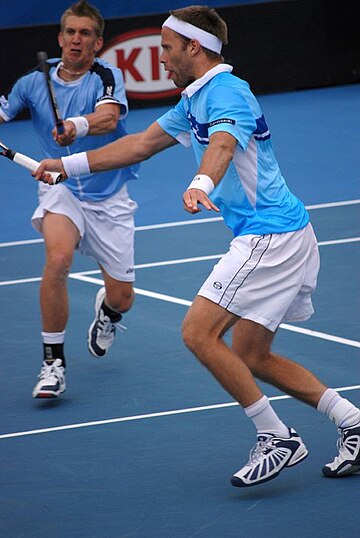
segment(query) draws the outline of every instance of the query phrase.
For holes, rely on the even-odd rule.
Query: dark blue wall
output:
[[[21,26],[25,26],[43,24],[54,24],[58,23],[62,14],[75,0],[0,0],[0,28],[11,28]],[[156,13],[166,13],[171,9],[175,9],[193,4],[210,6],[215,8],[220,6],[258,3],[270,0],[205,0],[207,1],[198,0],[191,1],[181,0],[89,0],[90,3],[98,8],[105,19],[147,14]]]
[[[228,22],[230,41],[223,51],[225,61],[234,66],[234,73],[248,81],[255,93],[267,93],[342,84],[356,83],[360,82],[360,19],[359,0],[276,0],[265,2],[240,3],[220,6],[221,0],[216,0],[218,13]],[[0,33],[0,95],[5,94],[17,78],[35,66],[37,51],[46,50],[49,56],[59,56],[60,52],[57,42],[58,20],[50,24],[17,26],[12,28],[3,28]],[[106,18],[105,45],[125,33],[152,28],[160,28],[168,11],[164,6],[168,1],[146,0],[147,7],[152,4],[166,11],[159,13]],[[146,97],[143,102],[136,97],[130,103],[131,107],[162,105],[170,104],[163,97],[156,103]],[[98,5],[103,4],[102,13],[106,6],[125,6],[121,0],[94,0]],[[46,8],[49,13],[48,4],[58,9],[63,0],[46,0]],[[171,8],[186,2],[178,0],[171,0]],[[7,11],[2,9],[4,0],[0,0],[1,18]],[[137,1],[137,6],[145,5],[144,0]],[[27,0],[33,10],[34,0]],[[5,0],[6,3],[13,1],[16,5],[20,0]],[[199,0],[190,0],[187,4],[199,2]],[[208,5],[212,0],[204,0]]]

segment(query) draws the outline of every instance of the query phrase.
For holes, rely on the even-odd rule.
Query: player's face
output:
[[[59,36],[59,44],[62,49],[62,57],[65,67],[78,69],[90,67],[96,54],[101,48],[103,44],[103,38],[96,35],[96,22],[88,17],[79,17],[70,15],[66,18],[64,27]]]
[[[165,70],[169,72],[169,77],[177,87],[184,88],[194,81],[196,77],[193,74],[193,66],[191,58],[188,52],[188,47],[182,38],[177,33],[166,27],[163,27],[161,34],[161,42],[162,52],[160,56],[160,61],[164,66]]]

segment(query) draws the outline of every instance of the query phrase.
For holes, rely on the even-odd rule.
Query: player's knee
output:
[[[198,356],[201,354],[201,351],[205,341],[205,337],[202,332],[200,328],[197,327],[193,324],[186,321],[186,318],[183,323],[182,330],[182,336],[184,343],[189,350],[193,353]]]
[[[113,311],[121,313],[125,313],[131,309],[134,299],[134,293],[132,289],[127,290],[123,290],[115,295],[116,296],[106,294],[106,303]]]
[[[46,266],[46,270],[56,277],[61,278],[67,277],[70,271],[72,262],[72,255],[66,252],[58,251],[60,252],[53,252],[47,256]]]
[[[270,354],[266,351],[257,350],[257,351],[242,350],[232,348],[239,357],[246,365],[254,376],[258,378],[262,378],[264,372],[268,367],[268,361],[270,358]]]

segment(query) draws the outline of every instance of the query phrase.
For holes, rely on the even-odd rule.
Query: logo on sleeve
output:
[[[230,124],[235,125],[235,120],[228,118],[223,118],[215,120],[211,122],[210,122],[208,126],[211,127],[219,124],[226,123]]]

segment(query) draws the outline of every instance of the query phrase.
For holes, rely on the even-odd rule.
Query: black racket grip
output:
[[[62,120],[56,120],[56,125],[57,133],[60,135],[64,134],[64,124]]]

